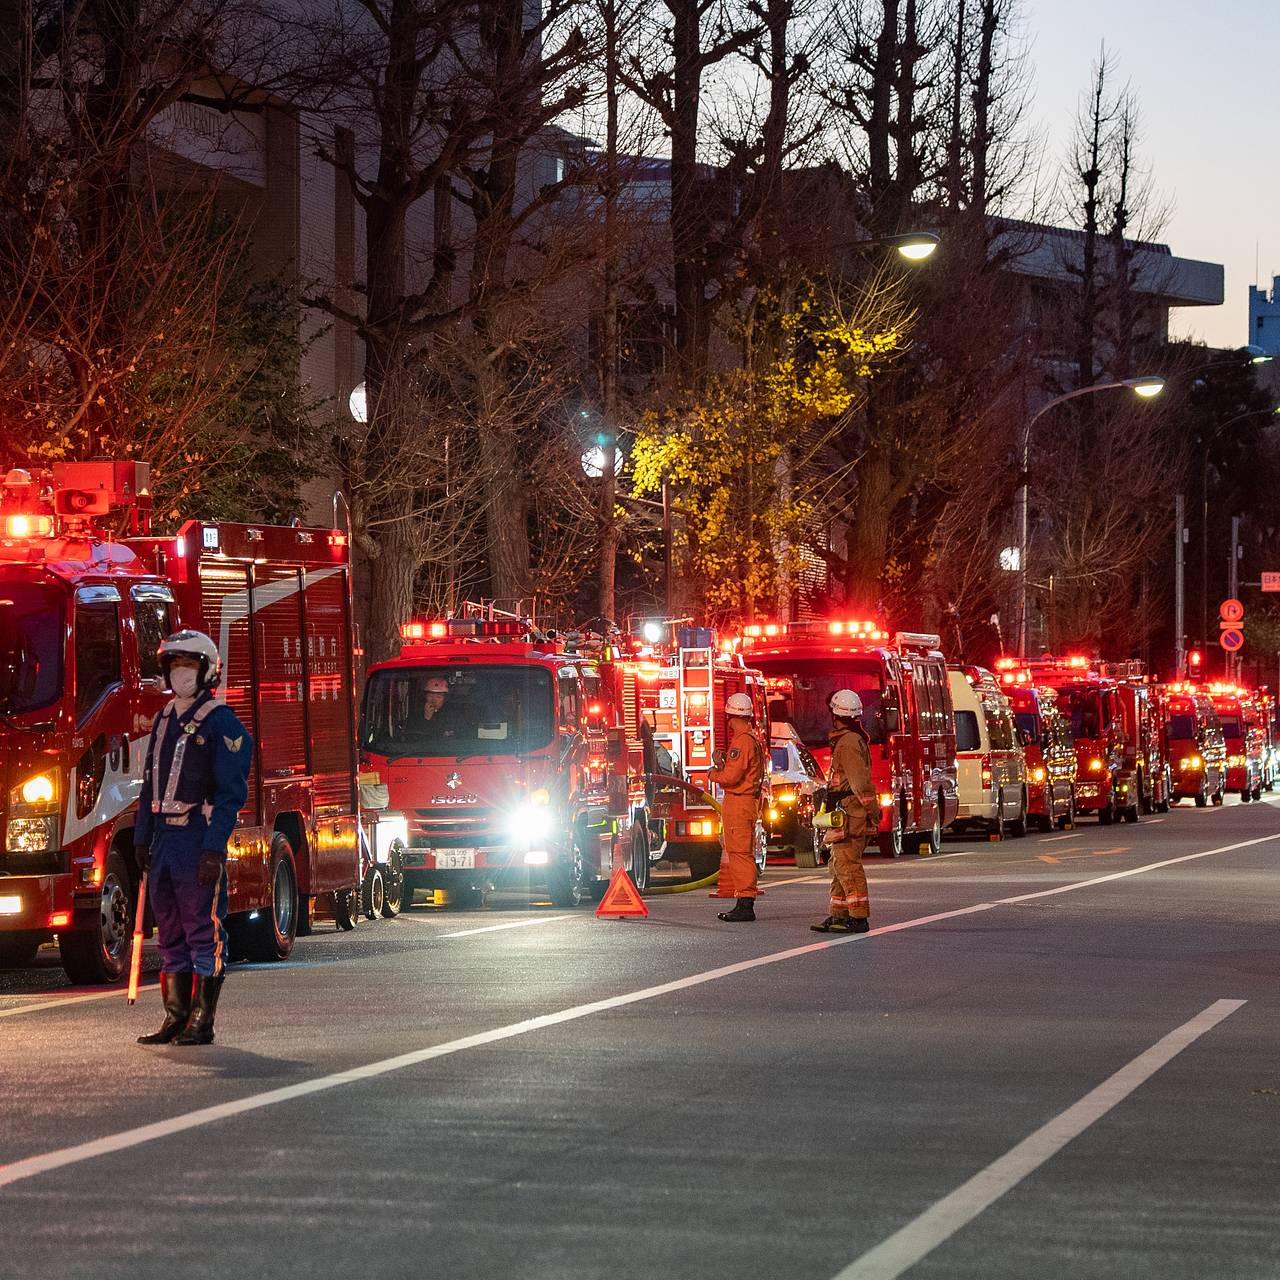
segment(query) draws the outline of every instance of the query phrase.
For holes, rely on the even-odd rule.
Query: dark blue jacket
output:
[[[188,737],[174,799],[190,807],[186,829],[201,832],[201,849],[225,857],[226,846],[248,794],[247,782],[254,744],[243,724],[229,707],[221,703],[200,717],[201,709],[213,699],[212,693],[202,693],[181,717],[172,702],[156,716],[146,753],[143,783],[134,830],[134,844],[149,846],[157,830],[166,829],[165,815],[153,811],[153,805],[163,801],[179,737]],[[158,777],[153,777],[156,735],[162,732]],[[206,804],[212,810],[206,819],[203,808]]]

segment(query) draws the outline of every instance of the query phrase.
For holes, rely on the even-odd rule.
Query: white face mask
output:
[[[178,698],[190,698],[196,695],[198,683],[198,672],[192,668],[175,666],[171,670],[169,683],[172,690]]]

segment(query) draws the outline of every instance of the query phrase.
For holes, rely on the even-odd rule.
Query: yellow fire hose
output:
[[[693,793],[695,797],[710,805],[719,818],[722,813],[722,807],[712,796],[690,783],[666,774],[646,775],[645,781],[652,780],[664,786],[676,786]],[[645,896],[683,893],[707,888],[718,884],[719,874],[718,870],[709,876],[688,883],[650,887],[645,890]]]

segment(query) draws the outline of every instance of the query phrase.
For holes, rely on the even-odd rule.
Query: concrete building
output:
[[[1261,348],[1267,355],[1280,356],[1280,275],[1273,278],[1270,296],[1265,289],[1250,285],[1249,291],[1249,322],[1247,343]]]

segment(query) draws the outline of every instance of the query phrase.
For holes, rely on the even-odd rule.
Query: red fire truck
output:
[[[1105,663],[1082,656],[1046,657],[1025,663],[1036,681],[1056,690],[1058,708],[1070,723],[1077,757],[1076,812],[1096,813],[1102,825],[1110,824],[1120,817],[1129,822],[1138,822],[1141,812],[1167,800],[1168,775],[1141,662]]]
[[[748,668],[732,644],[722,644],[712,629],[665,620],[645,620],[624,645],[605,647],[599,669],[616,724],[624,730],[629,750],[628,776],[643,783],[643,811],[633,805],[633,840],[646,842],[647,858],[633,848],[629,861],[630,872],[640,888],[647,884],[649,864],[662,860],[687,863],[695,880],[711,875],[720,865],[719,819],[706,797],[713,789],[707,779],[714,753],[727,746],[728,730],[725,703],[736,692],[752,697],[757,727],[768,744],[768,728],[765,681],[761,672]],[[768,838],[762,823],[756,824],[756,862],[763,869]]]
[[[1234,684],[1216,683],[1209,686],[1208,691],[1219,719],[1225,741],[1227,756],[1226,789],[1238,793],[1243,802],[1260,800],[1266,778],[1268,762],[1266,713],[1259,699],[1250,691]]]
[[[206,630],[220,647],[225,672],[222,694],[250,730],[256,745],[247,801],[229,848],[232,954],[266,960],[286,957],[318,894],[335,894],[339,922],[359,908],[360,873],[354,741],[354,686],[348,549],[345,536],[327,529],[187,522],[175,537],[148,537],[149,469],[139,462],[58,463],[48,474],[9,471],[0,502],[0,739],[6,845],[0,867],[0,947],[9,962],[25,960],[42,941],[56,936],[67,975],[77,983],[111,982],[122,975],[127,959],[138,876],[131,833],[146,743],[154,714],[167,699],[156,649],[163,637],[182,625]]]
[[[1173,771],[1173,800],[1190,797],[1197,807],[1222,804],[1226,785],[1227,753],[1225,739],[1212,700],[1204,689],[1191,683],[1173,683],[1161,687],[1158,693],[1159,711],[1166,752]]]
[[[493,889],[512,886],[543,889],[556,906],[574,906],[602,892],[612,872],[614,843],[630,836],[625,743],[611,728],[596,663],[563,641],[541,634],[530,620],[489,615],[406,623],[399,655],[369,668],[359,738],[363,767],[379,774],[393,808],[407,816],[407,848],[403,854],[406,901],[419,889],[446,889],[457,904],[480,904]]]
[[[881,806],[880,852],[897,857],[903,852],[938,852],[943,830],[958,813],[955,729],[945,661],[936,636],[888,632],[875,622],[834,620],[752,625],[743,630],[743,658],[766,675],[770,699],[785,703],[772,718],[790,722],[824,768],[829,764],[830,696],[844,687],[858,692],[864,707],[863,723],[872,744],[872,771]]]
[[[1000,682],[1011,703],[1026,761],[1029,813],[1041,831],[1048,832],[1056,825],[1067,831],[1074,828],[1078,766],[1069,723],[1058,709],[1056,691],[1048,686],[1035,684],[1032,673],[1015,658],[997,660]]]

